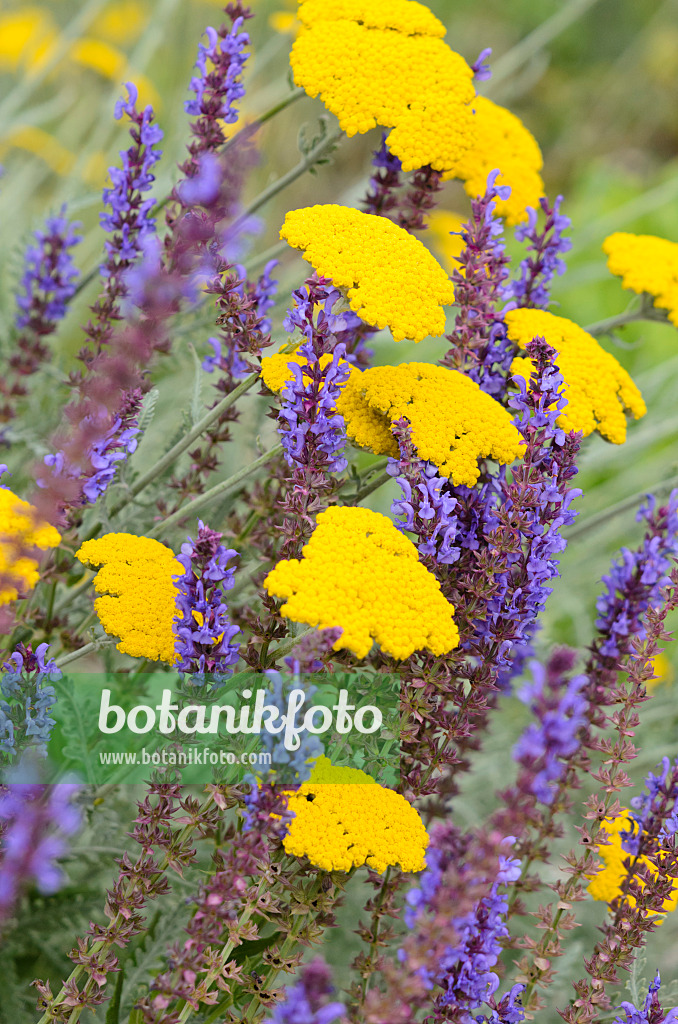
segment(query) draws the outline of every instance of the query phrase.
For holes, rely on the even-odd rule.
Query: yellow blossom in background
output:
[[[608,903],[622,895],[621,886],[627,874],[623,864],[626,859],[634,859],[622,847],[621,832],[637,832],[637,826],[626,812],[614,818],[606,820],[602,826],[602,830],[610,840],[610,845],[600,845],[597,852],[603,863],[595,874],[588,876],[591,880],[587,888],[593,899]],[[674,910],[678,904],[678,878],[674,882],[673,892],[663,905],[664,913]],[[654,876],[658,873],[647,858],[641,857],[640,863],[650,868]],[[625,894],[625,898],[632,908],[637,904],[633,895]],[[638,879],[640,885],[644,888],[644,883]],[[650,915],[660,919],[662,915]]]
[[[557,421],[564,430],[582,431],[585,437],[596,430],[611,443],[622,444],[626,439],[626,409],[637,419],[647,412],[641,393],[627,372],[612,355],[606,352],[593,337],[572,321],[537,309],[514,309],[505,314],[508,337],[523,349],[536,337],[541,337],[559,353],[556,362],[566,383],[565,394],[567,404]],[[518,358],[513,361],[511,373],[522,376],[528,381],[531,374],[532,360]]]
[[[389,865],[398,866],[405,872],[419,872],[425,867],[425,851],[428,844],[428,835],[417,811],[400,794],[379,785],[368,774],[356,769],[333,766],[324,755],[316,761],[309,780],[288,797],[288,808],[294,815],[283,843],[285,851],[292,856],[306,856],[312,864],[326,871],[346,871],[364,864],[381,874]]]
[[[94,19],[91,25],[91,31],[96,35],[102,37],[105,41],[116,44],[123,44],[135,41],[138,37],[148,21],[148,15],[143,6],[138,0],[119,0],[119,2],[112,3]]]
[[[445,26],[423,5],[410,0],[341,0],[330,4],[324,0],[309,0],[300,4],[298,16],[303,25],[292,48],[290,60],[296,84],[313,97],[319,96],[349,136],[369,131],[378,124],[392,129],[388,137],[389,150],[401,159],[405,172],[430,164],[435,170],[455,172],[474,139],[475,127],[471,103],[474,97],[473,72],[464,59],[444,42]]]
[[[465,244],[460,233],[464,224],[468,221],[468,217],[464,217],[454,212],[435,208],[429,216],[429,230],[434,240],[434,245],[442,258],[442,264],[450,275],[453,270],[464,271],[458,259],[463,251]]]
[[[337,411],[344,417],[348,437],[362,447],[366,447],[378,454],[398,455],[398,448],[389,425],[405,416],[410,421],[412,442],[420,458],[434,463],[443,475],[450,477],[455,485],[474,485],[479,477],[478,458],[491,457],[503,465],[512,462],[521,455],[521,435],[513,423],[509,412],[468,377],[457,371],[425,363],[409,363],[396,366],[376,367],[352,374],[337,401]]]
[[[669,684],[672,682],[674,673],[672,664],[664,653],[658,653],[652,661],[652,665],[655,677],[646,683],[647,690],[651,691],[661,684]]]
[[[304,372],[304,368],[308,366],[308,360],[303,354],[296,353],[278,353],[263,358],[261,362],[261,376],[268,388],[276,394],[283,390],[286,384],[294,380],[294,373],[289,367],[289,363],[294,363],[302,367],[302,376],[310,380],[310,376]],[[332,353],[324,353],[319,359],[320,365],[323,369],[332,361],[333,357]],[[350,372],[358,372],[345,359],[339,359],[338,365],[348,367]]]
[[[133,656],[173,664],[177,658],[174,649],[176,638],[173,631],[177,590],[173,579],[184,573],[184,569],[171,550],[157,540],[124,533],[114,533],[84,542],[76,554],[79,560],[92,567],[101,567],[94,581],[94,588],[100,596],[93,602],[103,629],[110,635],[119,637],[118,650]]]
[[[38,562],[26,549],[36,548],[43,551],[58,546],[61,536],[54,527],[46,523],[35,523],[35,508],[5,487],[0,487],[0,580],[0,605],[7,604],[34,588],[39,579]]]
[[[302,551],[301,559],[282,560],[267,576],[263,584],[269,594],[285,600],[280,612],[291,620],[320,628],[341,627],[343,631],[333,649],[349,648],[359,658],[367,657],[374,639],[385,652],[398,659],[405,659],[418,650],[428,650],[439,656],[457,647],[459,636],[453,617],[454,609],[441,593],[439,581],[420,563],[416,546],[401,533],[387,517],[365,508],[332,506],[318,515],[314,532]]]
[[[608,267],[611,273],[622,278],[623,287],[640,294],[647,293],[655,298],[654,305],[667,311],[669,320],[678,327],[678,244],[659,237],[618,232],[606,238],[602,247],[608,258]]]
[[[285,6],[288,10],[281,10],[275,11],[269,15],[268,22],[269,26],[275,31],[281,34],[285,34],[296,35],[301,25],[296,15],[297,5],[296,0],[284,0]]]
[[[500,173],[495,181],[497,186],[510,186],[512,194],[505,200],[497,199],[495,209],[497,216],[505,217],[508,224],[514,225],[528,219],[527,206],[538,209],[540,197],[544,195],[544,186],[540,173],[543,166],[543,158],[537,142],[529,131],[513,113],[483,97],[477,97],[473,105],[476,113],[476,137],[474,143],[464,156],[455,175],[463,180],[466,193],[472,198],[485,194],[488,174],[499,167]]]
[[[418,239],[386,218],[338,205],[318,205],[288,212],[279,235],[292,246],[303,251],[303,256],[322,276],[330,279],[337,287],[346,289],[350,307],[367,323],[381,329],[389,326],[396,342],[407,338],[418,342],[429,335],[438,336],[445,332],[446,318],[443,306],[454,302],[454,291],[448,276],[432,255]]]
[[[48,11],[43,8],[28,6],[23,6],[16,10],[0,14],[0,70],[17,71],[22,65],[31,70],[38,65],[56,37],[54,23]]]
[[[108,43],[98,39],[89,37],[84,37],[74,42],[70,51],[70,55],[73,62],[81,66],[95,71],[107,78],[119,79],[122,75],[127,63],[126,55],[118,49]]]
[[[75,163],[76,158],[74,154],[61,143],[57,138],[38,127],[33,125],[24,125],[12,129],[0,142],[0,155],[13,148],[23,150],[40,158],[51,170],[60,175],[65,176],[70,173]]]

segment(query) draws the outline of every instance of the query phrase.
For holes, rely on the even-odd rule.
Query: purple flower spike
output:
[[[329,969],[323,961],[318,958],[302,968],[300,981],[293,986],[287,987],[283,1000],[275,1006],[272,1015],[267,1019],[267,1024],[331,1024],[346,1015],[345,1006],[339,1002],[329,1002],[328,998],[332,991]]]
[[[477,59],[471,66],[474,73],[474,78],[477,82],[491,79],[492,73],[488,61],[492,53],[492,48],[484,48],[479,55]]]
[[[641,1008],[637,1008],[631,1003],[627,1001],[622,1001],[621,1008],[624,1012],[624,1017],[617,1016],[612,1024],[676,1024],[678,1020],[678,1006],[672,1009],[665,1014],[659,1001],[660,979],[659,971],[649,987],[648,994]]]
[[[16,325],[21,330],[28,330],[40,338],[52,333],[58,321],[64,317],[67,305],[74,294],[79,271],[72,261],[70,251],[82,240],[77,231],[81,226],[79,222],[68,223],[63,205],[59,216],[48,218],[45,223],[45,230],[33,232],[37,244],[29,247],[25,255],[25,269],[20,286],[24,293],[17,296],[17,304],[21,312],[17,314]],[[37,366],[32,368],[16,366],[23,373],[34,372]]]
[[[519,266],[517,278],[504,286],[502,293],[505,299],[511,300],[508,308],[519,307],[547,307],[550,299],[549,284],[554,277],[563,273],[566,268],[562,255],[571,249],[572,242],[562,236],[571,226],[571,220],[559,212],[563,197],[558,195],[552,208],[545,197],[540,198],[540,205],[545,217],[545,223],[541,231],[537,231],[537,211],[528,207],[528,222],[517,227],[515,233],[516,240],[527,243],[527,250],[532,254],[524,259]]]
[[[176,666],[181,675],[190,675],[194,683],[203,684],[208,674],[217,685],[231,675],[233,665],[238,661],[240,644],[232,641],[240,629],[229,621],[227,604],[223,601],[223,593],[233,586],[235,567],[226,564],[238,554],[234,549],[227,549],[221,542],[222,536],[200,522],[195,542],[189,537],[177,558],[185,568],[184,574],[175,580],[178,588],[177,611],[174,626],[177,638],[175,649],[180,659]]]

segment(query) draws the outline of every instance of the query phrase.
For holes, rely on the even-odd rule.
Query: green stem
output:
[[[106,647],[108,647],[118,642],[113,639],[102,639],[87,644],[75,651],[60,658],[56,659],[55,665],[60,668],[82,657]]]
[[[567,531],[567,542],[578,538],[604,524],[609,520],[622,513],[634,508],[650,493],[658,497],[671,492],[678,484],[678,476],[674,476],[668,479],[649,486],[612,506],[576,524]]]
[[[643,296],[642,306],[588,325],[585,329],[588,333],[594,336],[609,334],[617,329],[633,322],[644,321],[649,321],[669,323],[666,312],[655,308],[649,296]]]
[[[394,478],[387,472],[383,472],[366,483],[357,493],[355,499],[357,504],[361,501],[390,480]]]
[[[391,869],[390,864],[387,868],[382,880],[380,892],[372,913],[373,924],[372,931],[372,939],[369,952],[368,961],[371,968],[378,947],[379,937],[379,928],[381,917],[381,912],[386,896]],[[361,986],[361,991],[359,1008],[362,1012],[374,970],[364,975]]]
[[[492,89],[526,64],[540,51],[578,19],[598,1],[596,0],[570,0],[560,6],[553,15],[536,28],[504,55],[492,63]]]
[[[255,124],[262,125],[287,108],[306,94],[305,89],[299,87],[292,92],[285,99],[280,101],[263,114],[255,119]]]
[[[146,535],[151,538],[156,538],[168,528],[193,515],[218,497],[222,497],[238,489],[241,482],[258,469],[274,459],[282,450],[282,445],[278,444],[253,462],[244,467],[227,479],[216,485],[181,508],[166,518]]]
[[[209,411],[163,456],[144,474],[136,480],[127,493],[118,503],[113,505],[110,511],[111,516],[117,515],[125,506],[154,480],[173,464],[176,459],[193,444],[200,435],[258,381],[259,375],[255,373],[251,375],[244,380]]]
[[[320,142],[304,156],[300,162],[286,174],[273,182],[256,197],[245,210],[238,221],[244,220],[258,210],[277,194],[293,182],[314,165],[325,153],[330,151],[336,146],[343,136],[344,132],[340,130],[331,134]]]

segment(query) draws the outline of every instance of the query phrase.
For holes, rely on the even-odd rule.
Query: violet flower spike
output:
[[[49,645],[43,642],[33,651],[31,646],[20,643],[2,667],[0,678],[0,751],[13,760],[25,750],[30,749],[33,754],[44,758],[55,720],[50,717],[50,712],[56,701],[56,692],[52,683],[63,677],[54,660],[48,657]],[[0,752],[0,763],[5,760]]]
[[[25,268],[20,284],[23,294],[19,293],[16,301],[20,311],[15,320],[17,328],[22,331],[28,331],[40,338],[52,333],[56,325],[65,315],[68,303],[74,295],[79,271],[72,260],[71,251],[83,238],[77,232],[81,226],[80,222],[69,223],[65,216],[66,207],[64,203],[58,216],[47,218],[44,230],[34,231],[35,244],[30,245],[24,256]],[[23,374],[34,372],[37,366],[15,366]]]
[[[489,59],[492,54],[492,48],[483,48],[476,61],[470,66],[474,73],[474,80],[477,82],[489,80],[492,76],[492,72],[488,63]]]
[[[571,240],[562,236],[571,226],[571,220],[559,212],[563,197],[558,195],[552,208],[545,197],[540,198],[540,205],[546,219],[541,232],[537,228],[537,210],[528,207],[528,222],[518,226],[515,231],[516,240],[527,243],[528,252],[532,254],[525,257],[518,268],[518,277],[505,285],[502,290],[503,298],[510,300],[508,308],[529,306],[547,308],[550,298],[550,283],[556,275],[564,273],[566,266],[561,256],[572,248]]]
[[[174,621],[174,628],[177,638],[175,649],[180,658],[175,667],[182,676],[189,675],[193,683],[203,685],[208,675],[216,688],[232,673],[232,666],[238,661],[240,644],[232,641],[240,631],[228,618],[228,608],[223,599],[223,592],[233,587],[235,568],[226,564],[238,554],[234,549],[227,549],[221,542],[222,536],[199,521],[198,533],[195,541],[190,538],[183,545],[177,559],[184,567],[184,574],[174,579],[177,589],[177,615]]]
[[[317,958],[301,968],[301,978],[295,985],[286,987],[284,999],[276,1005],[271,1016],[267,1018],[266,1024],[331,1024],[346,1015],[346,1009],[343,1003],[327,1001],[333,990],[330,981],[329,969],[323,961]]]
[[[678,1007],[674,1007],[665,1016],[659,1000],[660,978],[658,971],[649,987],[648,992],[642,1007],[638,1008],[628,1001],[621,1001],[621,1008],[624,1012],[624,1017],[617,1016],[612,1024],[676,1024],[678,1020]]]

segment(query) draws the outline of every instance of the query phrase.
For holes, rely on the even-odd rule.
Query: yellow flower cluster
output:
[[[539,199],[544,195],[544,186],[540,173],[543,166],[543,158],[537,142],[529,131],[514,114],[486,98],[478,97],[474,104],[476,115],[476,138],[473,145],[462,158],[455,176],[464,179],[466,193],[472,198],[484,194],[488,175],[494,169],[499,168],[501,172],[496,179],[496,186],[509,185],[512,193],[506,200],[496,200],[495,214],[506,218],[508,224],[515,225],[527,219],[527,205],[538,209]]]
[[[368,131],[378,124],[392,129],[387,140],[390,151],[399,157],[406,172],[430,164],[434,169],[454,173],[471,145],[475,135],[473,70],[442,39],[446,29],[425,6],[410,0],[343,0],[333,4],[322,0],[308,0],[298,8],[302,28],[292,48],[291,61],[295,83],[313,97],[320,95],[327,108],[336,115],[342,128],[350,136]]]
[[[558,424],[566,430],[582,431],[585,437],[597,430],[608,441],[621,445],[626,439],[626,409],[637,419],[647,412],[641,393],[629,375],[613,356],[605,351],[592,336],[570,320],[536,309],[514,309],[505,314],[508,337],[523,350],[533,338],[541,337],[558,352],[557,364],[566,384],[565,396],[568,403],[558,419]],[[528,380],[531,373],[531,360],[518,358],[512,363],[511,372]]]
[[[439,656],[457,647],[459,636],[453,617],[454,609],[442,595],[439,582],[420,562],[415,545],[401,533],[387,517],[365,508],[332,506],[318,515],[314,532],[302,551],[302,559],[281,560],[266,577],[264,584],[269,594],[286,600],[280,611],[292,620],[321,628],[341,627],[343,631],[333,648],[347,648],[363,659],[370,652],[373,637],[385,652],[398,659],[405,659],[416,651],[426,649]]]
[[[43,551],[59,545],[60,535],[54,527],[46,523],[37,523],[35,517],[35,509],[27,502],[21,499],[8,489],[0,486],[0,578],[4,581],[0,586],[0,606],[9,603],[33,588],[39,580],[38,562],[27,553],[27,549],[36,548]]]
[[[95,609],[105,631],[110,635],[119,637],[118,650],[129,655],[172,664],[176,660],[173,622],[176,612],[177,588],[173,579],[184,573],[184,568],[169,548],[156,540],[124,533],[112,533],[99,538],[86,541],[75,554],[82,563],[95,567],[102,566],[94,581],[95,591],[102,595],[95,600]]]
[[[294,374],[289,368],[289,363],[294,363],[302,366],[302,376],[310,378],[307,374],[303,372],[303,368],[308,366],[308,361],[305,356],[297,352],[291,353],[277,353],[263,358],[261,362],[261,376],[268,388],[276,394],[283,390],[286,384],[294,380]],[[331,362],[333,357],[331,353],[325,353],[320,358],[320,365],[323,369]],[[349,366],[350,372],[356,372],[346,360],[340,359],[339,366]]]
[[[279,235],[295,248],[303,250],[303,257],[323,276],[330,279],[337,287],[346,289],[350,307],[367,323],[381,329],[389,326],[396,342],[407,338],[418,342],[429,335],[438,336],[444,333],[446,324],[444,305],[454,303],[453,286],[444,270],[420,241],[387,218],[336,205],[317,205],[288,213]]]
[[[521,455],[521,435],[513,423],[509,412],[468,377],[457,371],[425,363],[411,363],[395,366],[374,367],[362,373],[354,372],[344,387],[336,407],[345,420],[348,437],[357,444],[380,454],[398,455],[398,448],[390,430],[393,421],[406,417],[411,425],[411,438],[420,458],[432,462],[457,485],[475,485],[479,475],[477,460],[482,457],[490,457],[503,464],[510,463]]]
[[[440,209],[435,209],[429,217],[429,230],[434,240],[434,246],[441,256],[443,265],[450,274],[455,269],[463,273],[463,269],[458,259],[464,248],[465,244],[460,233],[467,219],[454,212]]]
[[[655,297],[654,306],[668,311],[669,320],[678,327],[678,244],[659,237],[618,232],[605,239],[602,247],[608,258],[608,267],[611,273],[622,278],[623,287],[639,293],[647,293]]]
[[[598,846],[598,854],[603,862],[600,868],[594,875],[588,876],[591,880],[587,889],[594,900],[610,903],[621,894],[621,886],[627,874],[622,862],[631,856],[622,849],[620,833],[638,831],[631,818],[625,813],[606,821],[603,826],[603,831],[610,840],[610,844]],[[669,912],[675,909],[678,904],[678,878],[674,883],[673,893],[664,904],[664,912]],[[652,870],[653,875],[656,875],[656,870],[646,858],[641,857],[639,862]],[[636,903],[635,897],[627,893],[626,898],[633,908]]]
[[[288,808],[295,814],[283,843],[286,853],[295,856],[307,856],[312,864],[326,871],[346,871],[364,864],[378,872],[384,872],[389,865],[398,866],[404,871],[419,872],[425,867],[424,855],[428,842],[428,835],[417,811],[400,794],[376,784],[370,776],[360,770],[343,767],[333,767],[326,757],[320,757],[315,763],[310,779],[288,798]]]

